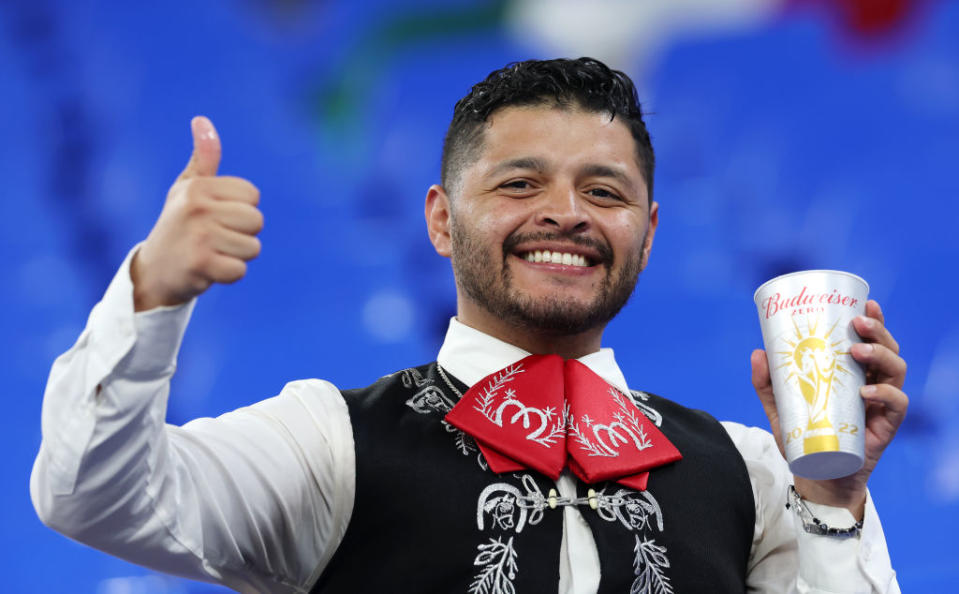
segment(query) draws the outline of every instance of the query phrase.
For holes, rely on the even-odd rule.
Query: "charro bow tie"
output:
[[[575,475],[587,483],[614,480],[631,488],[642,490],[646,488],[649,469],[678,460],[682,457],[675,447],[628,397],[610,385],[578,360],[563,360],[559,355],[531,355],[479,381],[470,388],[444,419],[475,438],[491,470],[500,473],[532,468],[555,480],[567,464]]]

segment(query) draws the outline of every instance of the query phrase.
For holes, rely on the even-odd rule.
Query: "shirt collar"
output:
[[[455,377],[469,387],[485,377],[531,354],[527,351],[470,327],[460,322],[454,317],[450,321],[446,337],[437,357],[437,363]],[[577,359],[607,382],[622,392],[629,393],[625,379],[615,360],[613,350],[609,348],[601,349]]]

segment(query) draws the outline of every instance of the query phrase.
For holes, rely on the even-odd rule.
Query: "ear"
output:
[[[434,184],[429,188],[425,202],[425,217],[430,240],[438,254],[445,257],[451,257],[451,241],[450,228],[451,206],[449,197],[442,186]]]
[[[654,201],[650,206],[649,221],[648,229],[642,250],[643,250],[641,268],[644,269],[648,263],[653,242],[658,223],[658,203]]]

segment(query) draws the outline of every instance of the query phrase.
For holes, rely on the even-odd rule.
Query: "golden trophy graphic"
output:
[[[805,454],[822,451],[835,451],[839,449],[839,441],[838,436],[827,414],[829,397],[832,389],[833,377],[836,367],[836,359],[825,339],[814,336],[810,336],[800,341],[792,353],[793,362],[798,370],[797,377],[799,389],[807,405],[809,419],[804,433],[803,448]]]
[[[798,272],[780,276],[765,283],[756,291],[754,298],[759,315],[776,404],[783,448],[791,470],[794,474],[818,480],[846,476],[860,469],[864,459],[864,403],[858,391],[865,381],[863,368],[850,356],[849,347],[860,340],[852,325],[852,318],[863,315],[869,287],[861,278],[845,272],[820,270]]]

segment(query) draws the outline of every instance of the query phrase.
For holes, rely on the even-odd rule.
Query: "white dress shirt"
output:
[[[217,582],[244,592],[309,592],[344,536],[352,513],[355,488],[355,455],[349,412],[337,387],[318,379],[289,382],[277,396],[212,419],[200,418],[180,427],[165,424],[166,405],[177,353],[192,310],[192,304],[134,313],[129,267],[131,251],[74,346],[54,362],[45,392],[42,413],[43,441],[31,476],[31,498],[42,522],[70,537],[110,553],[157,570],[201,580]],[[732,423],[722,423],[746,462],[755,500],[756,522],[747,579],[750,592],[899,592],[878,516],[868,496],[861,537],[841,539],[806,534],[784,503],[792,477],[769,432]],[[453,320],[437,360],[450,373],[468,385],[530,354]],[[565,594],[596,593],[600,577],[599,557],[589,528],[575,506],[565,506],[558,592]],[[629,388],[609,348],[579,359],[608,382],[626,392]],[[816,516],[831,526],[850,526],[855,521],[846,509],[809,504]],[[561,496],[576,496],[573,480],[565,473],[556,484]]]

